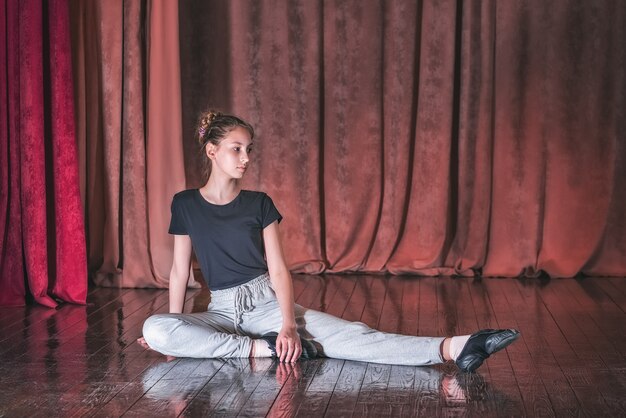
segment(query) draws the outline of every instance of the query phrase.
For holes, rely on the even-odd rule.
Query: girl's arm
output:
[[[187,235],[175,235],[173,259],[173,262],[169,280],[169,295],[170,313],[182,313],[184,305],[187,283],[188,283],[191,261],[191,256],[192,246],[190,237]]]
[[[284,260],[278,227],[278,222],[276,221],[263,229],[263,234],[266,256],[270,278],[280,307],[283,319],[282,327],[277,338],[276,345],[277,354],[281,361],[294,362],[300,357],[302,350],[300,339],[297,330],[295,318],[294,299],[294,294],[291,276]]]
[[[175,235],[173,265],[170,273],[169,286],[169,291],[170,313],[182,313],[185,297],[187,283],[189,276],[192,249],[190,237],[186,235]],[[136,341],[146,349],[151,349],[142,336]]]

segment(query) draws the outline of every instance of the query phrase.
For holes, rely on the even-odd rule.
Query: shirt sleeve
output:
[[[187,228],[184,221],[181,209],[181,203],[177,196],[174,196],[171,206],[171,219],[169,228],[168,233],[175,235],[189,235]]]
[[[262,227],[264,228],[268,226],[278,219],[279,224],[283,218],[275,206],[272,200],[268,195],[264,195],[262,202]]]

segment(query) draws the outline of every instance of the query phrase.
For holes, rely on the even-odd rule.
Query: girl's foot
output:
[[[154,351],[147,343],[144,338],[145,337],[140,337],[136,340],[138,344],[139,344],[145,349],[152,351]],[[166,355],[166,362],[168,362],[172,361],[176,359],[176,357],[172,356]]]
[[[459,355],[454,361],[460,369],[465,372],[470,373],[474,372],[483,362],[487,358],[492,354],[503,349],[516,340],[519,336],[519,331],[512,329],[501,329],[497,330],[489,329],[485,329],[472,334]]]

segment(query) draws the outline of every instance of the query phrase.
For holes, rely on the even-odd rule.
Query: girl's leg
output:
[[[444,341],[444,337],[419,337],[388,333],[375,330],[360,322],[350,322],[334,316],[296,305],[296,314],[305,331],[304,336],[313,340],[321,347],[320,354],[333,358],[389,364],[406,365],[430,365],[444,362],[440,352],[440,347]]]
[[[249,337],[235,334],[233,319],[230,315],[212,311],[202,312],[203,313],[185,314],[160,314],[149,317],[145,322],[143,328],[143,336],[150,348],[163,354],[176,357],[215,358],[249,357],[252,346],[252,341]]]
[[[333,358],[402,365],[429,365],[443,362],[440,353],[440,346],[444,338],[434,337],[419,337],[385,333],[372,329],[360,322],[350,322],[331,315],[296,305],[295,307],[298,330],[301,337],[314,341],[320,355]],[[246,314],[246,333],[257,338],[269,332],[279,332],[282,322],[282,315],[277,301],[274,299],[259,306]]]
[[[440,363],[446,360],[453,360],[460,369],[466,372],[473,372],[492,354],[505,348],[519,337],[519,331],[513,329],[481,330],[470,335],[447,338],[437,337],[417,337],[380,332],[358,322],[350,322],[319,312],[296,305],[296,312],[303,320],[306,331],[321,346],[323,354],[330,357],[379,363],[407,365],[430,365]]]

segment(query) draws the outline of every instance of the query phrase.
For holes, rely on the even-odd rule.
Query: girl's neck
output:
[[[199,190],[205,199],[211,203],[219,205],[227,204],[228,203],[235,199],[241,190],[240,182],[236,179],[228,178],[230,179],[221,179],[217,176],[211,175],[205,185]]]

